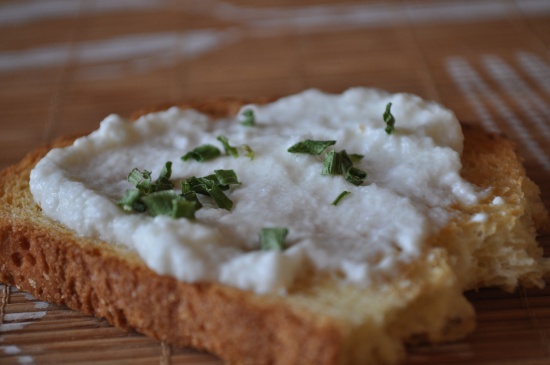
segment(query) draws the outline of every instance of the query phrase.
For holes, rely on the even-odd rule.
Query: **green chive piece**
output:
[[[209,195],[205,185],[202,179],[206,179],[204,178],[198,178],[194,176],[188,178],[181,183],[184,184],[188,184],[189,188],[189,190],[194,192],[198,194],[207,195]]]
[[[256,123],[255,118],[254,111],[251,109],[246,109],[241,113],[243,117],[243,120],[241,121],[241,125],[249,127],[250,126],[255,126]]]
[[[319,141],[306,139],[297,143],[290,147],[287,151],[293,153],[305,153],[315,155],[320,155],[324,150],[330,146],[334,145],[337,141],[331,140]]]
[[[218,207],[229,211],[233,208],[233,203],[222,191],[229,189],[229,184],[239,184],[237,177],[233,170],[216,170],[215,174],[213,174],[203,177],[198,178],[193,176],[187,179],[182,182],[182,193],[184,197],[189,200],[195,199],[190,192],[211,196]]]
[[[255,156],[255,152],[253,151],[249,145],[245,144],[243,144],[242,147],[246,152],[246,156],[250,158],[250,160],[253,160]]]
[[[386,126],[385,130],[388,135],[392,134],[394,132],[395,120],[394,116],[391,114],[391,110],[392,103],[390,102],[386,105],[386,109],[383,115],[383,119],[387,126]]]
[[[262,228],[259,234],[260,248],[263,250],[270,250],[283,251],[285,248],[285,239],[288,233],[288,229],[284,227],[274,227],[270,228]]]
[[[214,170],[215,175],[220,185],[242,184],[238,180],[237,176],[234,170]]]
[[[345,175],[345,179],[349,182],[357,186],[362,185],[367,176],[367,172],[366,172],[355,167],[351,167],[346,171]]]
[[[195,220],[195,213],[200,207],[195,202],[184,199],[178,198],[172,199],[172,209],[171,214],[172,218],[176,219],[181,218],[186,218],[190,220]]]
[[[210,174],[212,175],[205,176],[204,178],[209,180],[213,182],[216,186],[217,185],[220,190],[225,191],[229,190],[230,186],[229,185],[221,184],[215,174]]]
[[[143,193],[148,193],[152,190],[151,181],[151,172],[146,170],[141,171],[135,167],[130,173],[126,179],[131,183]]]
[[[195,210],[202,208],[202,205],[198,199],[196,192],[191,189],[191,186],[187,180],[185,180],[181,182],[182,188],[182,192],[181,196],[186,200],[190,202],[194,202],[195,204],[196,209]]]
[[[343,191],[343,192],[339,194],[337,198],[332,202],[332,205],[337,206],[340,202],[342,199],[351,194],[351,192],[347,191]]]
[[[146,206],[150,214],[154,217],[160,215],[172,215],[173,206],[172,201],[178,196],[172,191],[158,191],[160,192],[155,192],[142,197],[142,201]]]
[[[346,150],[345,150],[340,151],[341,158],[340,156],[341,162],[341,168],[343,173],[347,171],[352,167],[353,163],[351,159],[347,153]]]
[[[333,150],[325,154],[323,168],[321,174],[324,175],[333,175],[340,174],[342,173],[341,168],[341,166],[339,160],[339,154]]]
[[[183,161],[187,161],[191,158],[197,161],[201,162],[210,160],[217,157],[221,155],[221,151],[217,147],[210,144],[206,144],[198,147],[187,153],[181,157]]]
[[[237,148],[230,145],[228,139],[223,135],[221,135],[216,138],[222,143],[222,144],[225,150],[226,155],[231,155],[236,158],[240,155],[239,154]]]
[[[365,155],[359,154],[349,154],[349,156],[352,162],[354,162],[354,163],[359,161],[364,158]]]
[[[212,183],[211,187],[207,188],[208,190],[209,195],[213,198],[215,202],[218,207],[226,210],[231,211],[233,207],[233,203],[223,192],[218,185]]]
[[[195,192],[192,191],[181,195],[186,201],[194,203],[195,209],[196,210],[198,210],[203,207],[202,203],[199,201],[197,196]]]
[[[172,172],[172,163],[171,161],[167,161],[164,166],[161,170],[159,176],[155,182],[154,185],[154,191],[160,191],[169,190],[173,189],[174,185],[172,181],[170,181],[170,179]]]
[[[146,206],[141,202],[141,198],[144,194],[138,189],[127,189],[125,193],[124,197],[118,201],[118,204],[123,210],[131,212],[132,211],[139,212],[143,212],[146,210]]]
[[[323,167],[322,171],[322,175],[341,175],[345,173],[352,165],[351,160],[345,150],[338,152],[333,150],[325,154]]]

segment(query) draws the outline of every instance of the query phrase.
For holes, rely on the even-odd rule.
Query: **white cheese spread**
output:
[[[339,274],[346,282],[367,286],[382,277],[390,275],[397,264],[412,260],[424,250],[427,237],[437,232],[450,218],[448,206],[454,203],[473,204],[476,200],[476,190],[459,176],[463,137],[459,123],[453,113],[439,105],[409,94],[391,94],[373,89],[353,88],[337,96],[312,90],[281,99],[271,104],[250,106],[255,111],[256,125],[251,127],[240,125],[238,116],[216,121],[195,111],[174,108],[146,115],[131,123],[115,115],[108,116],[96,131],[65,148],[52,150],[31,173],[31,190],[35,200],[47,214],[80,234],[133,248],[152,270],[187,282],[215,281],[257,292],[284,292],[308,268]],[[131,169],[150,170],[155,178],[166,161],[173,161],[173,180],[180,181],[191,176],[205,176],[217,169],[234,169],[241,183],[225,193],[234,203],[233,211],[219,209],[205,198],[203,208],[197,211],[195,221],[123,211],[116,203],[132,186],[126,179]],[[353,165],[369,173],[366,182],[360,186],[353,185],[340,176],[321,175],[323,163],[321,157],[287,152],[289,147],[304,139],[338,141],[331,149],[365,156]],[[216,138],[224,134],[233,146],[248,145],[255,151],[255,158],[224,156],[205,162],[183,161],[179,158],[194,148],[207,143],[223,148]],[[286,241],[289,247],[282,252],[259,250],[258,232],[264,227],[286,227],[289,231]],[[386,133],[382,115],[388,102],[394,103],[391,110],[396,119],[396,130],[391,136]],[[336,206],[330,204],[344,190],[352,192]]]

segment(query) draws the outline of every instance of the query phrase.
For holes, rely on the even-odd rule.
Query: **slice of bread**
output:
[[[510,291],[519,284],[527,286],[542,286],[547,264],[535,239],[535,230],[548,225],[548,215],[540,200],[538,188],[527,177],[510,141],[465,125],[465,145],[462,161],[464,178],[487,191],[486,196],[475,206],[454,206],[454,219],[436,236],[431,238],[426,252],[417,260],[399,268],[400,279],[367,290],[343,284],[335,278],[318,275],[300,279],[285,295],[260,295],[215,283],[186,283],[154,273],[132,252],[122,247],[80,236],[43,214],[35,203],[29,190],[29,174],[34,165],[52,148],[71,144],[72,138],[61,139],[28,155],[24,160],[0,172],[0,281],[29,292],[42,300],[65,304],[71,308],[100,317],[121,328],[133,328],[152,337],[182,346],[191,346],[215,353],[230,364],[395,364],[404,358],[406,342],[422,341],[439,342],[463,337],[475,328],[474,310],[462,294],[464,290],[484,286],[498,286]],[[244,102],[224,100],[207,102],[191,102],[180,107],[195,109],[215,117],[234,115]],[[160,110],[156,107],[137,114]]]

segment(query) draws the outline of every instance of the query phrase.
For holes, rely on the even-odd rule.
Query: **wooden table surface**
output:
[[[209,0],[197,1],[153,0],[120,1],[98,0],[0,0],[0,168],[13,164],[32,149],[59,136],[93,131],[104,117],[114,112],[125,116],[146,106],[189,98],[227,96],[237,97],[280,96],[312,87],[335,93],[357,85],[414,93],[442,103],[454,110],[461,120],[481,124],[488,130],[504,133],[517,142],[529,175],[540,185],[545,205],[550,208],[550,0],[431,1],[355,1],[307,0],[293,1]],[[222,364],[215,357],[188,349],[169,346],[137,334],[120,331],[99,320],[35,299],[27,293],[0,284],[0,364],[88,363],[111,364]],[[446,345],[413,347],[409,351],[408,364],[550,364],[550,290],[520,290],[511,294],[489,289],[467,294],[478,310],[479,326],[476,332],[463,341]],[[549,237],[542,236],[541,243],[550,248]]]

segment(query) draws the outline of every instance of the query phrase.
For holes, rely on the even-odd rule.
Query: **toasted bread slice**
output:
[[[431,238],[429,248],[418,260],[399,268],[400,280],[367,289],[344,285],[335,278],[318,275],[300,279],[286,295],[266,294],[260,295],[216,283],[186,283],[152,272],[133,251],[94,239],[78,236],[71,230],[44,215],[35,203],[29,190],[29,174],[35,164],[52,148],[70,144],[74,139],[61,139],[28,155],[25,160],[0,172],[0,281],[29,292],[43,300],[66,305],[71,308],[100,317],[121,328],[133,328],[152,337],[182,346],[191,346],[212,352],[232,364],[394,364],[404,358],[404,343],[421,339],[436,342],[461,338],[475,328],[474,311],[462,294],[464,290],[484,286],[498,286],[511,291],[517,285],[542,286],[547,264],[535,239],[535,230],[548,224],[548,216],[540,200],[538,188],[528,178],[509,140],[466,126],[463,158],[463,178],[488,191],[483,200],[473,207],[455,206],[456,217],[436,236]],[[185,104],[213,116],[234,115],[243,102],[225,101]],[[476,219],[476,214],[483,214],[483,219]]]

